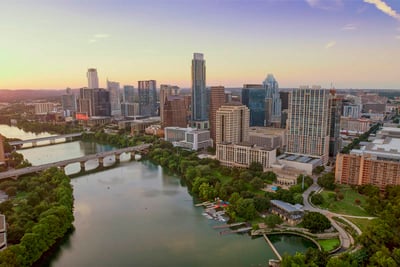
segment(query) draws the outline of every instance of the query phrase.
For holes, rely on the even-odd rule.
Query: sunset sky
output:
[[[158,85],[163,83],[189,87],[191,78],[190,69],[193,52],[204,53],[207,69],[207,86],[222,85],[229,87],[240,87],[246,83],[261,83],[268,73],[273,73],[281,88],[294,87],[306,84],[317,84],[327,88],[332,84],[337,88],[400,88],[400,0],[129,0],[0,0],[0,89],[62,89],[67,87],[76,88],[87,86],[86,73],[88,67],[97,68],[101,87],[105,86],[106,79],[136,86],[138,80],[156,79]]]

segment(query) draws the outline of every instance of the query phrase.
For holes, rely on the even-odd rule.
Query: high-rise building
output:
[[[266,115],[266,120],[265,125],[268,126],[272,124],[272,123],[276,124],[280,124],[281,116],[281,108],[282,106],[279,91],[279,87],[278,82],[277,82],[272,74],[268,74],[266,79],[264,80],[263,84],[266,91],[266,103],[269,103],[270,109],[266,110],[271,112],[269,116],[267,117]]]
[[[87,72],[88,86],[89,89],[92,89],[99,88],[99,82],[98,78],[97,69],[93,68],[89,68]]]
[[[164,125],[165,116],[164,118],[164,106],[166,103],[168,96],[172,96],[172,95],[176,96],[179,95],[179,87],[177,86],[163,84],[161,85],[160,86],[160,117],[163,127],[167,127]],[[187,127],[185,126],[179,126],[182,127]],[[171,125],[169,126],[173,126],[175,125]]]
[[[191,119],[193,123],[193,126],[203,126],[208,128],[208,123],[201,123],[208,121],[207,97],[206,86],[206,69],[205,62],[203,54],[199,53],[194,53],[192,61],[192,99],[191,110],[192,114]]]
[[[213,86],[215,87],[211,87],[210,100],[209,118],[210,126],[210,133],[211,137],[213,140],[215,146],[216,134],[216,115],[217,111],[225,102],[225,88],[222,86]]]
[[[134,86],[130,85],[124,85],[123,88],[123,102],[126,103],[134,103]]]
[[[120,91],[120,86],[119,82],[116,82],[107,80],[107,89],[110,93],[111,113],[112,116],[117,116],[121,115],[121,110]]]
[[[266,107],[265,103],[266,95],[266,91],[263,85],[259,84],[244,84],[242,91],[242,104],[247,106],[250,111],[250,126],[265,126],[265,119]]]
[[[288,108],[288,106],[289,92],[284,92],[280,91],[279,93],[281,100],[281,108],[282,112],[283,110],[287,110]]]
[[[110,95],[109,91],[99,88],[94,89],[86,88],[80,88],[80,94],[78,100],[78,113],[85,113],[87,117],[100,116],[111,116],[111,112]]]
[[[143,116],[153,116],[157,115],[157,100],[156,81],[154,80],[148,80],[146,81],[138,81],[138,86],[139,108],[139,114]]]
[[[289,99],[289,105],[287,130],[287,153],[292,154],[318,158],[321,159],[323,164],[327,164],[329,157],[329,103],[329,91],[317,86],[310,88],[307,86],[303,86],[298,89],[294,89],[290,94]]]
[[[334,157],[335,157],[340,150],[341,145],[340,130],[340,121],[342,105],[342,99],[337,96],[335,90],[331,90],[330,93],[330,105],[329,103],[330,111],[330,133],[329,152],[329,156]]]
[[[73,94],[71,88],[67,88],[66,90],[66,94],[62,95],[61,100],[62,104],[62,108],[64,112],[64,116],[71,116],[77,109],[77,103],[75,94]]]
[[[228,103],[223,105],[217,110],[216,115],[216,144],[223,143],[231,143],[235,144],[249,141],[248,133],[249,131],[249,109],[244,105],[233,103]]]
[[[186,112],[185,99],[183,96],[174,95],[170,95],[168,96],[167,96],[164,102],[162,110],[162,127],[183,127],[181,128],[187,127],[187,116]],[[160,107],[161,109],[161,104]]]

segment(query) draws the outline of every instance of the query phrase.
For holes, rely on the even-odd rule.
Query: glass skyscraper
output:
[[[271,107],[267,110],[271,112],[271,113],[267,115],[266,113],[266,126],[270,125],[273,121],[274,122],[280,123],[281,111],[281,105],[282,107],[279,91],[279,87],[277,82],[272,74],[268,74],[266,79],[264,80],[263,84],[266,91],[266,97],[267,103],[270,103]]]
[[[192,63],[192,100],[191,107],[192,121],[196,122],[197,121],[208,121],[207,103],[206,80],[206,69],[205,62],[203,54],[199,53],[194,53]]]
[[[266,91],[263,85],[259,84],[245,84],[242,90],[242,104],[248,107],[250,111],[250,126],[265,126],[265,118],[266,104],[265,106]]]

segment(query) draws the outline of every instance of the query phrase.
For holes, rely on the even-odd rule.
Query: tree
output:
[[[255,196],[253,200],[254,200],[254,205],[256,209],[258,212],[262,212],[266,210],[270,207],[270,202],[269,198],[265,197],[266,196],[262,196],[256,195],[258,196]]]
[[[329,220],[323,215],[317,212],[309,212],[304,215],[304,217],[302,223],[304,227],[310,230],[312,233],[321,232],[331,227],[331,224]]]
[[[244,199],[240,198],[237,203],[236,206],[236,211],[238,216],[245,219],[246,220],[253,220],[257,213],[255,208],[253,199]]]
[[[266,216],[264,220],[264,221],[269,228],[273,228],[277,225],[282,223],[283,221],[279,216],[275,214],[271,214],[271,215]]]
[[[301,185],[302,187],[303,181],[304,179],[304,188],[301,189],[304,191],[314,183],[313,179],[310,176],[301,174],[301,175],[298,176],[297,181],[297,185]]]
[[[256,173],[261,172],[259,173],[263,172],[263,165],[261,163],[257,162],[251,162],[249,166],[249,170],[252,172]]]
[[[318,178],[318,182],[317,182],[319,186],[326,188],[324,189],[333,190],[335,189],[335,177],[333,173],[331,172],[329,173],[327,173]]]
[[[264,187],[264,183],[262,179],[258,177],[256,177],[252,179],[250,183],[255,190],[258,190]]]
[[[324,203],[324,199],[322,195],[320,194],[313,194],[311,197],[311,202],[315,205],[320,205]]]

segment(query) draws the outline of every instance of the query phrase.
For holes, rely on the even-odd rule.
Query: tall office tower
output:
[[[143,116],[153,116],[157,115],[157,102],[156,81],[154,80],[148,80],[146,81],[138,81],[138,85],[139,105],[139,114]]]
[[[329,156],[334,157],[336,157],[337,153],[339,153],[341,145],[340,130],[340,121],[342,106],[342,99],[337,96],[335,90],[330,90],[330,98],[329,102],[330,114],[330,126],[329,124],[330,129],[329,134],[330,132],[329,151]]]
[[[288,108],[288,102],[289,96],[289,92],[279,92],[279,93],[281,100],[281,111],[289,109]]]
[[[87,72],[88,86],[89,89],[99,88],[99,84],[97,70],[94,68],[89,68]]]
[[[192,126],[198,128],[208,128],[208,124],[207,103],[206,80],[206,69],[205,62],[203,54],[199,53],[194,53],[192,61],[191,71],[192,73],[192,103],[191,108],[192,116],[191,114]]]
[[[85,88],[81,88],[79,97],[78,102],[78,113],[85,113],[87,117],[98,116],[111,116],[110,94],[108,90],[96,88],[96,89]]]
[[[121,114],[121,110],[120,91],[120,86],[119,82],[116,82],[107,80],[107,89],[110,93],[111,113],[112,116],[120,116]]]
[[[271,125],[272,123],[276,124],[280,124],[281,114],[281,108],[282,106],[279,91],[279,87],[278,82],[277,82],[272,74],[268,74],[266,79],[264,80],[263,84],[266,91],[266,102],[270,103],[270,109],[271,111],[270,118],[266,118],[266,125]]]
[[[4,144],[5,139],[0,133],[0,163],[5,163],[5,159]]]
[[[287,153],[313,157],[320,158],[323,164],[327,164],[329,157],[329,91],[317,86],[310,88],[307,86],[303,86],[298,89],[294,89],[289,96],[289,106],[287,128]]]
[[[179,87],[177,86],[167,85],[164,84],[160,85],[160,113],[161,125],[162,123],[163,127],[167,127],[168,126],[164,126],[164,121],[165,119],[164,114],[164,106],[168,97],[173,95],[175,96],[179,95]]]
[[[216,134],[216,114],[218,109],[226,102],[225,99],[225,88],[222,86],[213,86],[215,87],[211,87],[210,98],[210,107],[209,111],[210,117],[209,115],[210,129],[210,134],[215,146]]]
[[[248,108],[244,105],[233,103],[228,103],[223,105],[217,110],[216,115],[216,144],[225,143],[229,143],[236,144],[249,141],[248,135],[249,129],[249,121],[250,113]]]
[[[173,95],[168,95],[164,101],[162,112],[163,112],[162,121],[162,127],[180,127],[184,128],[187,127],[187,116],[186,112],[185,99],[183,96]]]
[[[76,97],[72,92],[71,88],[67,88],[66,90],[66,94],[62,95],[61,100],[62,104],[62,108],[64,112],[64,116],[70,117],[77,109]]]
[[[247,106],[250,111],[250,126],[265,126],[265,114],[266,110],[265,107],[266,91],[263,85],[259,84],[244,84],[242,91],[242,104]]]
[[[134,103],[134,86],[130,85],[124,85],[123,88],[123,102],[126,103]]]

